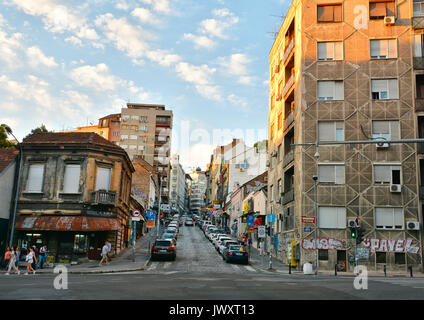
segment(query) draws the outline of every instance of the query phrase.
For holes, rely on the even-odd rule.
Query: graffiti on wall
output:
[[[318,249],[325,249],[340,250],[344,249],[343,241],[331,238],[318,238]],[[306,250],[315,250],[315,240],[311,238],[304,238],[302,242],[302,248]]]

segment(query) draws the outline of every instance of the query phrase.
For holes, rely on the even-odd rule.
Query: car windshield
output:
[[[176,230],[169,230],[169,229],[165,232],[168,233],[172,233],[172,234],[176,233]]]
[[[243,247],[240,245],[231,245],[229,248],[230,251],[243,251]]]
[[[224,243],[227,247],[231,244],[235,244],[236,245],[238,244],[234,241],[227,241]]]
[[[174,234],[170,233],[164,233],[162,237],[165,238],[174,238]]]
[[[164,247],[164,246],[168,247],[171,246],[171,241],[168,241],[164,240],[162,241],[157,241],[155,242],[155,246],[159,246]]]

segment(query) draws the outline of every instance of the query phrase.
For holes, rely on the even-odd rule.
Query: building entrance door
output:
[[[337,263],[340,266],[339,271],[344,272],[346,272],[346,251],[344,250],[338,250],[337,253]]]

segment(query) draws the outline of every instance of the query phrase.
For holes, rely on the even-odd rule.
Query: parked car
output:
[[[212,235],[210,241],[211,239],[212,244],[214,244],[218,237],[221,236],[227,236],[226,234],[220,233],[216,233]]]
[[[213,226],[207,226],[205,230],[205,236],[208,237],[209,233],[214,232],[212,231],[216,231],[218,230],[215,226],[211,225]]]
[[[170,229],[169,227],[168,229],[166,229],[164,233],[170,233],[174,234],[176,239],[178,238],[178,231],[173,228]]]
[[[175,242],[171,239],[157,239],[154,243],[151,250],[151,260],[157,259],[160,258],[168,258],[172,260],[176,260],[176,251]]]
[[[224,240],[232,240],[232,238],[226,235],[224,236],[220,236],[216,242],[215,243],[215,247],[218,252],[219,245],[220,246]]]
[[[174,241],[176,245],[177,241],[176,234],[174,233],[168,232],[166,232],[162,234],[162,238],[165,239],[170,239],[174,240]]]
[[[240,245],[230,245],[229,248],[225,248],[223,252],[223,258],[227,263],[232,262],[240,262],[246,264],[248,264],[248,252]]]
[[[218,252],[221,254],[223,254],[224,249],[225,249],[231,245],[231,244],[236,245],[238,245],[237,241],[236,241],[232,239],[228,240],[223,240],[221,244],[218,247]]]
[[[187,219],[185,222],[185,226],[194,226],[193,221],[192,219]]]

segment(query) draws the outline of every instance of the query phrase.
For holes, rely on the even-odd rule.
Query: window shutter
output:
[[[318,81],[318,97],[321,98],[327,99],[328,98],[334,98],[334,82],[332,81]]]
[[[334,84],[335,88],[335,92],[334,99],[337,100],[343,100],[344,98],[344,90],[343,81],[335,81]]]
[[[345,229],[346,227],[346,208],[342,207],[338,207],[337,210],[337,227],[341,229]]]
[[[387,80],[378,80],[374,79],[376,80],[371,80],[371,84],[372,92],[378,92],[387,91]]]
[[[381,41],[379,40],[371,40],[370,43],[370,47],[371,57],[374,57],[379,56],[381,51],[380,48],[381,47],[380,44]]]
[[[333,141],[335,140],[334,133],[334,122],[319,122],[318,125],[318,131],[319,140],[322,141]]]
[[[335,208],[329,207],[319,207],[319,219],[318,224],[319,222],[319,228],[333,228],[336,224],[337,226],[337,212]]]
[[[27,186],[26,191],[31,192],[42,192],[43,179],[44,173],[44,164],[33,164],[35,165],[30,165],[28,177]]]
[[[388,53],[388,41],[386,40],[379,40],[380,49],[378,55],[381,56],[387,57]]]
[[[318,60],[326,60],[327,58],[327,43],[323,42],[319,42],[321,43],[318,43]]]
[[[337,60],[343,60],[343,42],[335,42],[334,45],[335,49],[334,59]]]
[[[80,177],[80,173],[81,169],[80,165],[66,165],[65,170],[64,183],[63,192],[68,193],[78,193],[79,191]]]
[[[326,165],[318,165],[319,181],[322,182],[330,182],[334,183],[335,181],[335,170],[334,166]]]
[[[345,166],[343,165],[337,165],[335,166],[336,176],[335,183],[338,184],[344,184],[345,182]]]
[[[384,218],[384,209],[382,208],[376,208],[375,211],[375,223],[377,228],[379,228],[384,227],[385,223]]]
[[[386,16],[395,16],[395,1],[391,1],[386,3],[387,7],[386,5]]]
[[[328,42],[330,43],[327,43],[326,48],[327,50],[326,54],[326,58],[330,60],[334,60],[335,58],[334,52],[335,53],[334,43]]]
[[[318,21],[322,22],[326,22],[333,21],[334,13],[333,13],[334,11],[333,6],[318,6]]]
[[[401,208],[394,208],[394,227],[397,229],[402,229],[403,227],[404,222],[403,211]]]
[[[378,165],[374,165],[374,181],[378,183],[385,182],[390,182],[390,176],[391,172],[390,170],[390,166]]]
[[[337,22],[341,22],[342,20],[342,5],[335,5],[337,6],[333,6],[333,10],[334,12],[333,11],[334,21]]]
[[[400,139],[399,121],[390,121],[390,129],[391,139],[393,140]]]
[[[109,190],[110,188],[111,169],[110,168],[106,168],[98,167],[97,171],[96,186],[96,190]]]
[[[422,57],[422,35],[420,34],[415,34],[414,37],[414,57]]]
[[[373,121],[372,124],[373,130],[373,134],[389,134],[390,132],[389,125],[389,121]]]
[[[397,79],[390,79],[386,81],[388,81],[389,95],[389,99],[398,99],[398,83]]]
[[[395,39],[394,39],[386,41],[388,42],[388,58],[396,58],[397,56],[397,40]]]
[[[370,16],[373,17],[382,17],[386,16],[386,4],[384,3],[370,3],[369,6]]]

